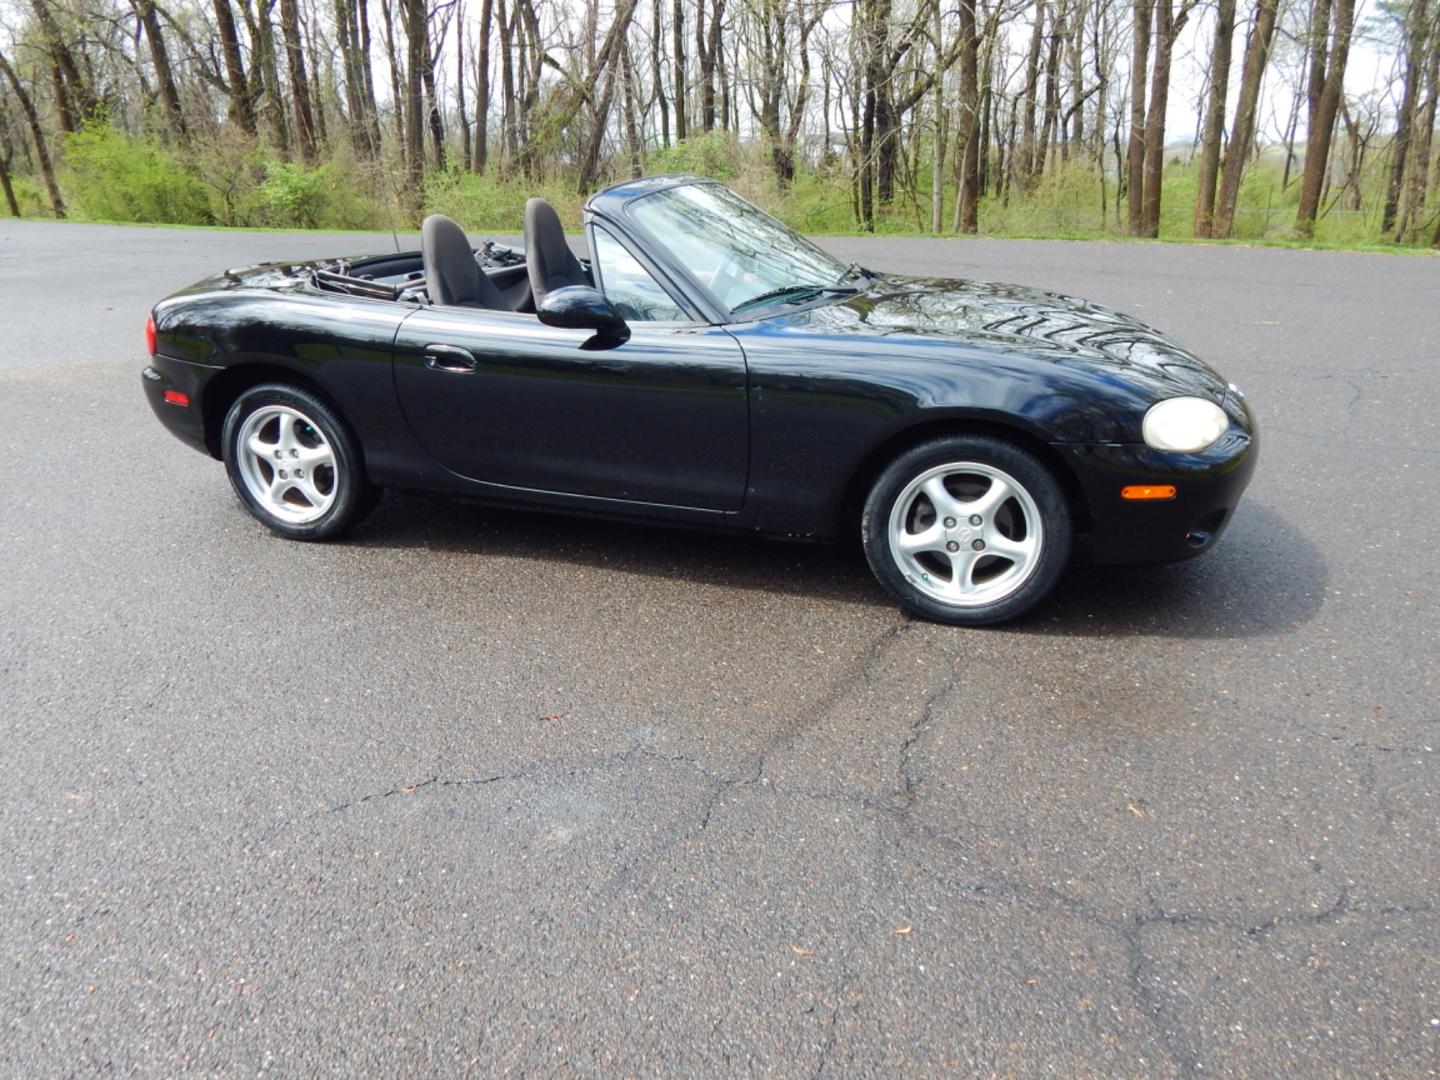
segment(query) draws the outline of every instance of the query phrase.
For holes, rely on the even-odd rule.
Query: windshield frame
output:
[[[597,219],[611,224],[616,216],[623,216],[623,228],[654,261],[662,264],[665,272],[716,325],[757,321],[792,311],[803,310],[853,292],[855,287],[846,285],[849,268],[843,262],[718,181],[699,177],[677,177],[675,183],[644,190],[624,200],[617,215],[595,213]],[[670,247],[638,220],[632,210],[638,203],[686,187],[711,187],[739,200],[792,236],[800,247],[808,249],[836,265],[838,273],[832,284],[842,290],[837,292],[822,291],[798,304],[786,305],[778,310],[776,304],[764,304],[738,312],[732,309],[715,294]],[[747,300],[736,306],[743,309]]]

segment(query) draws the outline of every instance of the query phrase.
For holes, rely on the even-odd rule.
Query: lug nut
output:
[[[281,468],[278,473],[278,474],[281,479],[288,479],[287,471]]]
[[[296,468],[294,471],[294,476],[298,479],[304,479],[304,470],[300,468]]]
[[[972,542],[973,551],[983,551],[985,548],[985,541],[977,539]]]
[[[947,550],[951,552],[958,552],[960,545],[955,541],[949,541],[946,545]]]
[[[944,526],[947,528],[954,528],[958,521],[953,517],[946,517],[944,520]]]
[[[298,457],[298,449],[293,447],[290,451],[290,457],[294,458]]]
[[[276,449],[274,452],[274,457],[278,460],[282,458],[283,454],[282,450]]]
[[[969,522],[973,526],[980,526],[984,522],[980,514],[974,514],[970,516]]]

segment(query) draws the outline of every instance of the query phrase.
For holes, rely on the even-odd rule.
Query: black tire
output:
[[[1074,533],[1068,503],[1059,481],[1034,454],[1010,442],[990,436],[960,435],[932,439],[903,452],[877,477],[864,504],[861,521],[862,541],[868,562],[881,585],[906,609],[925,618],[956,625],[977,626],[1011,620],[1029,610],[1054,588],[1068,561]],[[935,498],[950,496],[961,509],[971,497],[980,508],[986,497],[999,497],[999,489],[979,488],[1002,480],[1016,491],[999,502],[991,519],[961,511],[947,517],[918,484],[927,477],[944,485]],[[898,549],[910,541],[948,545],[906,554]]]
[[[357,524],[372,510],[381,492],[367,478],[360,444],[334,408],[310,390],[290,384],[266,382],[241,393],[227,413],[222,432],[222,454],[230,482],[242,504],[257,519],[278,535],[295,540],[316,541],[334,538]],[[284,497],[272,504],[259,493],[264,480],[276,477],[277,462],[251,455],[239,444],[248,427],[254,428],[265,416],[292,415],[296,442],[295,454],[329,452],[327,460],[312,470],[311,491],[319,494],[307,497],[297,489],[285,492],[294,502],[293,508]],[[268,430],[262,428],[257,433],[264,442]]]

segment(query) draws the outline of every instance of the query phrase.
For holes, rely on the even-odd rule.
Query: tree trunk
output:
[[[1028,189],[1031,179],[1031,169],[1034,160],[1036,135],[1035,118],[1036,102],[1041,71],[1040,60],[1044,37],[1045,9],[1044,0],[1037,0],[1033,16],[1032,32],[1027,55],[1021,130],[1021,142],[1018,156],[1013,147],[1011,152],[1012,172],[1018,160],[1022,163],[1017,177],[1022,189]]]
[[[1316,43],[1311,76],[1312,90],[1318,84],[1318,91],[1311,98],[1310,121],[1301,180],[1300,198],[1295,227],[1297,234],[1305,238],[1312,237],[1328,165],[1330,148],[1341,94],[1353,26],[1354,0],[1334,0],[1334,26],[1330,38],[1327,58],[1323,40]]]
[[[1207,111],[1203,132],[1194,223],[1194,236],[1201,238],[1211,237],[1219,167],[1225,125],[1229,75],[1237,0],[1219,0],[1210,69],[1210,83]]]
[[[1395,229],[1394,238],[1397,243],[1420,243],[1421,220],[1429,181],[1429,160],[1437,114],[1440,109],[1440,12],[1432,18],[1431,39],[1426,80],[1429,88],[1426,104],[1419,112],[1414,128],[1414,140],[1409,179],[1405,187],[1403,209]]]
[[[368,141],[367,117],[364,99],[364,84],[359,65],[360,56],[357,41],[355,12],[351,0],[334,0],[334,14],[337,42],[344,79],[346,99],[348,104],[348,122],[351,144],[357,159],[364,160],[371,156]]]
[[[1059,121],[1059,64],[1061,43],[1065,35],[1065,10],[1059,6],[1046,51],[1043,120],[1040,138],[1029,166],[1029,173],[1033,181],[1043,176],[1048,166],[1052,139],[1057,134],[1055,129]]]
[[[50,199],[55,218],[66,217],[65,207],[56,180],[44,135],[33,100],[20,81],[17,74],[4,54],[0,52],[0,72],[11,85],[29,127],[38,164]]]
[[[686,90],[686,65],[683,0],[674,0],[672,14],[673,78],[674,82],[673,98],[675,117],[675,135],[677,142],[685,140],[688,136]]]
[[[1140,237],[1144,230],[1144,207],[1146,96],[1146,80],[1149,64],[1150,26],[1151,15],[1150,0],[1133,0],[1134,20],[1132,50],[1129,142],[1127,153],[1127,206],[1129,233]]]
[[[355,5],[357,17],[356,34],[356,45],[365,113],[367,140],[373,157],[379,157],[382,148],[378,106],[375,93],[371,57],[372,43],[368,15],[368,0],[360,0]]]
[[[320,50],[317,39],[316,19],[310,19],[307,23],[301,24],[309,60],[309,67],[311,98],[315,143],[317,152],[322,151],[328,141],[325,112],[326,89],[331,90],[333,97],[334,87],[333,81],[322,77],[320,66]]]
[[[397,13],[402,24],[406,16],[403,8],[397,12],[392,10],[391,0],[381,0],[384,36],[391,88],[391,97],[397,147],[403,158],[407,152],[409,144],[405,116],[406,99],[402,86],[402,65],[396,45],[395,25]],[[398,0],[402,5],[406,0]]]
[[[589,72],[587,81],[592,87],[603,74],[605,79],[600,101],[592,111],[593,117],[581,155],[577,188],[582,195],[593,189],[599,173],[599,152],[603,139],[614,87],[620,52],[629,31],[637,0],[620,0],[602,45],[596,54],[593,70]],[[546,119],[559,131],[573,122],[585,98],[583,91],[572,89],[569,95],[551,108]]]
[[[434,55],[430,49],[428,19],[428,15],[425,21],[425,33],[422,68],[422,83],[425,91],[427,125],[431,138],[435,168],[442,170],[446,167],[446,159],[443,123],[435,73]]]
[[[407,40],[404,79],[405,147],[404,156],[411,216],[418,220],[423,206],[424,138],[425,125],[424,112],[423,75],[428,49],[427,0],[401,0],[404,28]]]
[[[468,172],[472,167],[472,151],[471,132],[465,105],[466,93],[465,76],[463,4],[457,3],[455,21],[456,45],[457,123],[461,134],[462,152],[462,169]]]
[[[623,92],[623,119],[630,174],[631,178],[638,178],[643,175],[643,160],[639,121],[637,115],[637,107],[636,78],[628,45],[623,45],[620,52],[622,68]]]
[[[183,139],[187,133],[186,126],[172,68],[153,0],[130,0],[130,5],[145,33],[160,95],[170,133],[174,137]]]
[[[597,182],[599,163],[599,153],[614,93],[616,61],[613,55],[603,68],[604,82],[602,92],[594,110],[594,114],[581,160],[577,189],[579,194],[588,195]],[[597,70],[594,77],[598,77],[603,73]]]
[[[1154,22],[1155,38],[1153,67],[1145,135],[1144,186],[1142,236],[1158,238],[1164,167],[1165,127],[1173,52],[1176,40],[1188,20],[1193,0],[1182,0],[1178,15],[1172,6],[1173,0],[1155,0]]]
[[[52,61],[52,72],[62,129],[68,132],[74,131],[94,114],[95,102],[87,84],[81,75],[47,0],[30,0],[30,5],[40,26],[46,49]]]
[[[286,51],[287,65],[292,101],[297,149],[303,162],[310,164],[315,160],[315,128],[303,47],[300,32],[297,0],[280,0],[281,28]]]
[[[931,179],[931,213],[930,232],[939,235],[944,227],[944,194],[945,162],[947,143],[947,125],[944,78],[936,78],[934,89],[932,160]],[[932,31],[934,35],[937,64],[942,50],[943,34],[943,22],[939,5],[935,5],[932,17]]]
[[[670,131],[669,106],[664,83],[662,64],[663,17],[664,7],[658,0],[652,0],[652,28],[650,44],[651,77],[653,82],[654,98],[659,110],[661,129],[660,145],[667,148],[671,145]]]
[[[1069,22],[1068,49],[1071,71],[1072,92],[1075,96],[1075,102],[1072,108],[1072,126],[1068,136],[1067,148],[1071,143],[1076,153],[1080,153],[1084,145],[1084,129],[1083,86],[1083,34],[1088,11],[1086,0],[1078,0]]]
[[[872,233],[875,227],[874,206],[874,158],[876,123],[876,99],[877,93],[872,73],[872,62],[870,58],[874,53],[873,28],[867,23],[863,31],[864,37],[865,69],[862,75],[861,114],[859,125],[859,159],[856,163],[859,185],[858,197],[861,227]],[[873,21],[873,15],[865,16],[868,21]]]
[[[1393,227],[1402,191],[1420,87],[1423,58],[1429,28],[1426,17],[1426,0],[1412,0],[1405,22],[1405,55],[1404,88],[1398,113],[1396,130],[1392,143],[1392,161],[1382,215],[1382,232],[1389,232]]]
[[[475,173],[484,174],[488,161],[488,116],[490,104],[490,26],[493,4],[492,0],[482,0],[476,48],[476,87],[474,153],[473,160]]]
[[[980,122],[982,105],[978,74],[979,60],[975,0],[959,0],[957,11],[959,18],[957,32],[960,36],[959,67],[959,124],[957,137],[960,166],[958,178],[955,229],[962,234],[975,234],[978,230],[978,206],[981,174],[980,163]]]
[[[18,218],[22,215],[13,187],[10,170],[14,153],[4,109],[0,107],[0,188],[3,188],[7,206],[12,216]]]
[[[1257,0],[1254,21],[1247,43],[1243,66],[1241,87],[1233,130],[1224,155],[1221,185],[1210,235],[1219,238],[1228,238],[1233,231],[1240,187],[1254,135],[1262,79],[1268,62],[1277,21],[1278,0]]]
[[[715,0],[708,28],[704,24],[703,16],[705,0],[699,0],[697,7],[697,49],[700,66],[701,107],[703,130],[707,132],[713,130],[716,117],[715,75],[722,23],[726,0]]]
[[[255,0],[255,13],[252,21],[247,9],[247,16],[255,49],[255,58],[252,64],[252,79],[257,68],[260,73],[268,126],[277,151],[283,157],[289,157],[290,147],[289,127],[286,118],[286,105],[280,81],[271,14],[275,0]]]
[[[229,100],[228,114],[230,119],[238,125],[245,134],[252,136],[256,134],[256,121],[250,84],[246,74],[236,24],[229,0],[213,0],[213,8],[226,71],[226,87]]]

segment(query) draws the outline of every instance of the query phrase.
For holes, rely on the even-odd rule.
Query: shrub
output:
[[[252,202],[254,223],[281,228],[324,228],[341,229],[373,227],[380,215],[374,201],[366,196],[349,170],[332,161],[312,167],[298,163],[269,160],[264,163],[264,178],[256,188]]]
[[[21,212],[22,217],[50,216],[51,206],[48,193],[30,178],[11,173],[12,189]],[[7,213],[9,208],[4,208],[3,199],[0,199],[0,206]]]
[[[131,136],[108,124],[99,121],[65,137],[68,200],[78,215],[108,221],[207,224],[212,221],[206,191],[198,176],[161,145],[149,139]]]
[[[456,169],[428,173],[425,182],[425,211],[444,214],[456,220],[468,231],[519,234],[523,227],[523,212],[526,201],[533,196],[543,197],[553,205],[567,229],[574,230],[580,227],[580,208],[584,200],[569,184],[499,179],[489,175],[480,175]]]
[[[669,147],[650,151],[647,156],[646,171],[652,174],[677,173],[692,173],[724,181],[732,179],[736,174],[741,157],[738,140],[733,133],[716,129],[677,142]]]

